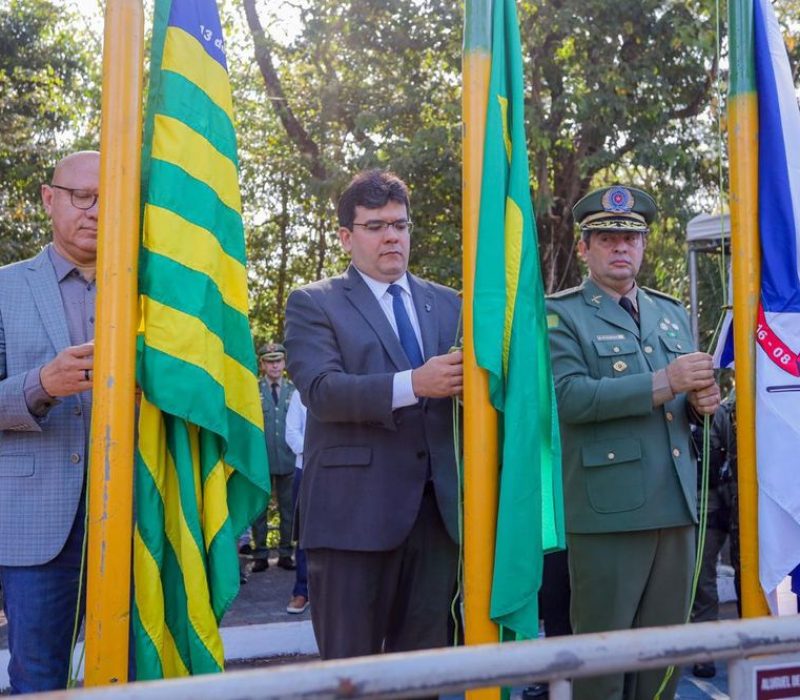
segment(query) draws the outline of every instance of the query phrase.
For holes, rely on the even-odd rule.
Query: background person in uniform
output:
[[[295,455],[295,465],[294,478],[292,486],[292,502],[296,512],[297,500],[302,482],[304,441],[307,409],[302,403],[299,392],[295,391],[292,395],[286,417],[286,442]],[[309,604],[309,599],[306,554],[298,542],[295,548],[295,561],[296,565],[295,580],[291,598],[286,608],[287,614],[300,614],[306,611]]]
[[[259,382],[272,487],[272,491],[278,508],[279,520],[279,531],[278,566],[288,570],[294,570],[292,536],[293,507],[292,502],[292,485],[294,474],[295,455],[287,444],[285,436],[285,419],[291,397],[295,390],[294,386],[284,375],[286,363],[286,351],[283,345],[269,342],[259,350],[259,364],[262,376]],[[252,524],[252,534],[255,545],[253,573],[268,569],[268,547],[266,542],[268,531],[268,509]]]
[[[390,173],[373,169],[356,175],[338,201],[339,237],[352,262],[344,274],[292,291],[287,304],[286,329],[289,370],[308,409],[300,506],[300,541],[308,556],[312,622],[322,659],[443,646],[447,641],[447,617],[458,561],[457,480],[452,427],[452,397],[462,392],[462,353],[449,351],[457,339],[460,302],[456,292],[406,273],[412,235],[406,184]]]
[[[700,572],[691,617],[693,623],[719,620],[719,599],[717,583],[717,562],[726,539],[730,536],[730,556],[733,569],[738,611],[741,616],[741,600],[740,579],[738,524],[737,461],[735,422],[735,394],[733,391],[715,413],[711,424],[709,466],[709,481],[706,535]],[[710,678],[716,675],[716,665],[712,662],[694,663],[692,671],[696,677]],[[702,440],[702,426],[698,426],[697,436]],[[698,472],[698,494],[700,487],[700,472]]]
[[[50,184],[41,185],[42,202],[52,224],[53,242],[35,257],[0,269],[0,570],[8,628],[10,685],[14,694],[66,688],[73,625],[77,611],[85,511],[85,479],[91,411],[99,170],[99,153],[88,151],[71,154],[56,164]]]
[[[688,421],[715,411],[720,401],[710,356],[693,350],[688,318],[682,304],[667,295],[637,287],[635,279],[642,261],[648,228],[657,211],[651,196],[632,188],[616,186],[592,192],[576,204],[573,215],[581,230],[579,249],[590,274],[581,286],[556,294],[548,300],[548,325],[562,440],[566,524],[571,586],[571,618],[575,634],[680,623],[687,619],[695,546],[696,500],[696,468]],[[662,681],[663,670],[576,680],[573,693],[576,700],[652,699]],[[678,678],[675,674],[661,698],[672,698]]]

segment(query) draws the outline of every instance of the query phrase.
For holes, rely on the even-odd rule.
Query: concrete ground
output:
[[[249,574],[247,583],[241,587],[239,596],[223,620],[222,631],[228,665],[231,670],[275,663],[293,663],[317,658],[309,611],[299,615],[286,614],[285,608],[290,598],[294,581],[294,573],[277,567],[273,558],[267,571]],[[695,679],[688,668],[683,669],[677,696],[678,700],[719,700],[728,698],[727,670],[725,664],[717,664],[718,672],[715,678],[708,680]],[[8,660],[6,619],[0,610],[0,695],[8,684],[6,669]],[[722,605],[722,618],[736,617],[735,603],[727,602]],[[515,689],[511,697],[520,698],[520,689]]]

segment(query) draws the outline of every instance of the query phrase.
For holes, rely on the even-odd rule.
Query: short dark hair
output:
[[[363,171],[355,175],[338,200],[337,213],[339,226],[351,229],[354,221],[356,206],[362,206],[369,209],[377,209],[383,207],[391,200],[404,205],[410,218],[410,207],[408,189],[405,183],[393,172],[377,169]]]

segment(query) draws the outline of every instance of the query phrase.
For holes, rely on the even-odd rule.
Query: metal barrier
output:
[[[537,681],[551,680],[550,700],[568,700],[571,696],[570,679],[638,669],[678,666],[701,661],[721,660],[800,651],[800,615],[630,630],[512,643],[442,649],[323,662],[315,662],[180,679],[69,691],[69,700],[171,700],[188,697],[192,700],[342,698],[405,698],[457,692],[480,687],[525,685]],[[43,699],[65,698],[64,691],[33,696]]]

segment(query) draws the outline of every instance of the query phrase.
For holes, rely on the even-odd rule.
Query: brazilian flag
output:
[[[535,222],[531,200],[524,116],[524,86],[519,31],[514,0],[494,0],[492,14],[492,47],[481,196],[474,298],[474,344],[478,364],[489,372],[490,400],[500,415],[501,465],[496,543],[490,610],[491,618],[502,627],[504,639],[537,637],[539,627],[537,597],[541,581],[543,552],[564,547],[564,533],[560,443]]]
[[[136,526],[134,546],[135,605],[134,622],[137,673],[139,680],[221,671],[225,660],[218,625],[239,590],[237,536],[265,506],[270,491],[256,363],[249,325],[245,251],[231,95],[222,32],[215,0],[156,0],[143,160],[142,229],[140,260],[141,325],[137,363],[138,382],[142,389],[136,469]]]

